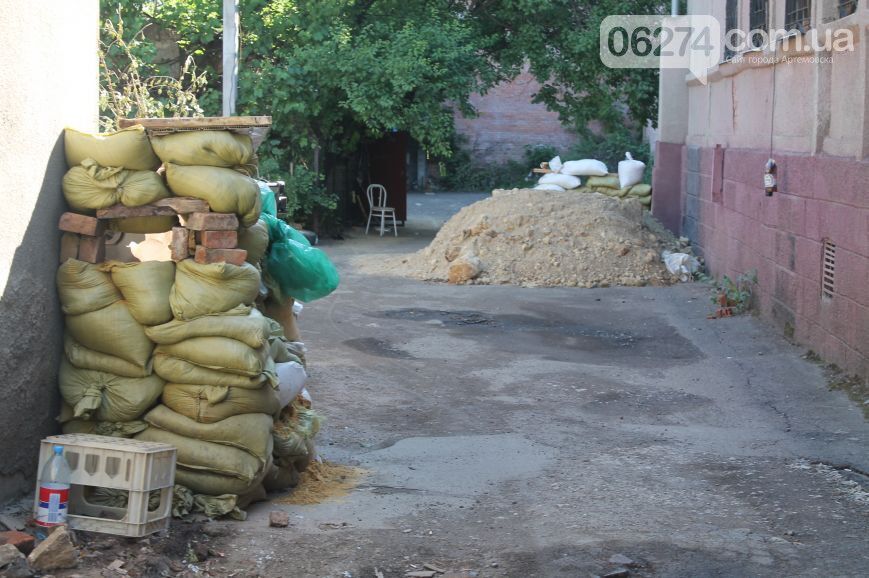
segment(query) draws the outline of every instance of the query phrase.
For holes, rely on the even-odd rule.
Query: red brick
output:
[[[237,231],[239,224],[236,215],[225,213],[191,213],[183,225],[189,229],[199,231],[207,230],[214,231],[221,231],[228,230]]]
[[[78,259],[79,243],[79,234],[64,232],[61,236],[61,240],[59,258],[60,263],[64,263],[69,259]]]
[[[93,217],[70,212],[62,213],[59,221],[58,228],[62,231],[92,236],[100,236],[104,234],[105,230],[105,223]]]
[[[7,531],[3,532],[0,532],[0,545],[9,544],[13,545],[25,555],[29,554],[33,549],[35,545],[35,539],[33,535],[18,531]]]
[[[190,231],[183,227],[173,227],[170,245],[171,259],[176,262],[184,260],[188,257],[190,252],[189,247],[189,243]]]
[[[195,262],[202,264],[207,264],[224,262],[240,266],[244,264],[247,256],[247,251],[242,249],[211,249],[198,245],[195,252]]]
[[[105,236],[92,237],[92,236],[82,235],[80,239],[78,259],[89,263],[99,263],[105,260]]]
[[[197,234],[199,243],[207,248],[222,249],[229,249],[236,248],[238,243],[237,231],[203,231]]]

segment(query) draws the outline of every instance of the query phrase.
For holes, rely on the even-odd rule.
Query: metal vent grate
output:
[[[828,239],[825,239],[823,245],[822,270],[822,289],[821,294],[822,298],[829,299],[833,298],[835,291],[835,267],[836,245]]]

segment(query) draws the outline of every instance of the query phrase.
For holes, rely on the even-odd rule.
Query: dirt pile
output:
[[[678,241],[642,210],[641,203],[632,199],[617,199],[598,194],[583,194],[514,189],[494,191],[492,197],[464,208],[446,223],[428,247],[414,254],[393,260],[388,264],[394,272],[420,279],[446,281],[453,283],[510,284],[526,286],[568,286],[591,287],[614,285],[632,286],[669,284],[677,280],[666,269],[660,258],[661,250],[679,250]]]

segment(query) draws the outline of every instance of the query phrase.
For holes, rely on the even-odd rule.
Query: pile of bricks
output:
[[[105,235],[107,221],[111,219],[164,216],[178,216],[182,226],[172,228],[170,248],[173,261],[177,262],[192,256],[198,263],[205,264],[224,262],[241,266],[245,261],[248,252],[237,247],[239,222],[235,214],[210,212],[207,202],[198,199],[181,197],[173,197],[157,201],[153,204],[137,207],[128,207],[120,205],[98,210],[95,217],[69,212],[62,214],[58,227],[63,233],[61,242],[60,259],[61,264],[70,258],[96,264],[105,260]]]

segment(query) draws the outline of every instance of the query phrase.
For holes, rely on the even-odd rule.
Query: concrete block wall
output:
[[[714,148],[685,145],[682,156],[683,196],[681,233],[693,239],[713,275],[735,277],[752,269],[757,269],[759,282],[758,304],[761,315],[778,325],[789,337],[852,373],[869,376],[869,188],[869,162],[846,158],[811,155],[776,153],[780,192],[766,198],[761,178],[770,152],[756,149],[726,148],[724,157],[722,194],[719,203],[713,200],[712,192]],[[836,244],[834,295],[831,299],[821,297],[821,276],[823,245],[825,238]]]
[[[68,125],[92,131],[97,129],[98,95],[98,41],[99,7],[97,0],[46,0],[39,2],[6,2],[0,14],[0,67],[4,77],[0,98],[0,192],[4,207],[0,215],[0,419],[0,501],[33,489],[40,438],[60,431],[56,420],[59,404],[56,376],[62,348],[63,322],[54,282],[59,252],[58,218],[65,208],[60,182],[66,169],[63,147],[63,127]]]
[[[478,112],[477,118],[466,118],[457,113],[455,120],[457,132],[468,139],[467,144],[480,164],[499,164],[509,160],[522,160],[526,145],[544,145],[553,146],[564,152],[577,141],[575,135],[562,126],[556,113],[548,111],[543,104],[532,104],[533,96],[540,86],[531,74],[524,72],[512,81],[496,86],[485,95],[474,95],[470,100]]]

